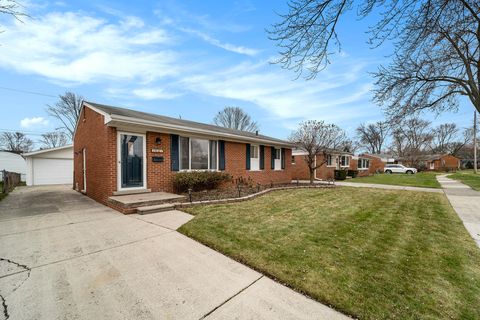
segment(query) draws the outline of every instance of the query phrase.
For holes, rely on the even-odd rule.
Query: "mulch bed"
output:
[[[213,200],[217,200],[237,198],[243,197],[255,194],[262,191],[273,188],[290,187],[301,187],[310,186],[309,183],[289,183],[285,184],[278,184],[271,186],[272,185],[261,186],[263,185],[255,186],[242,186],[238,187],[236,186],[228,188],[198,191],[191,191],[191,200],[188,193],[183,193],[181,194],[187,197],[182,202],[192,202]],[[335,185],[318,185],[318,184],[314,187],[332,187]]]

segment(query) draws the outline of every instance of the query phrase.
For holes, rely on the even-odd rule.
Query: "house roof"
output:
[[[447,156],[450,154],[432,154],[428,155],[420,155],[416,157],[417,160],[424,161],[431,161],[438,160],[445,156]],[[410,160],[410,158],[408,157],[404,157],[402,158],[397,159],[399,160]],[[451,156],[455,157],[456,156],[450,155]],[[457,156],[456,158],[458,158]]]
[[[367,153],[363,153],[359,156],[367,156],[380,158],[385,159],[393,159],[396,158],[392,155],[388,154],[375,154]]]
[[[53,148],[43,149],[27,153],[26,153],[21,154],[25,157],[51,152],[65,149],[72,148],[72,153],[73,151],[73,145],[69,144],[71,145],[67,145],[59,147]]]
[[[108,115],[110,119],[107,122],[114,120],[128,122],[133,122],[140,125],[159,127],[167,129],[169,128],[178,131],[211,134],[225,138],[234,138],[246,141],[260,142],[291,147],[294,145],[287,141],[255,133],[227,128],[188,120],[180,119],[149,113],[123,108],[100,104],[88,101],[84,101],[84,105],[91,107],[95,110]]]
[[[337,149],[325,149],[325,152],[328,154],[335,154],[346,155],[353,155],[353,153],[344,151]],[[305,151],[301,149],[293,149],[292,151],[292,155],[306,155],[309,154]]]

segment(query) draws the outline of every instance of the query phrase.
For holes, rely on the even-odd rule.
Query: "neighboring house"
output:
[[[73,181],[73,146],[70,145],[60,147],[40,150],[23,154],[26,160],[27,168],[26,182],[28,186],[38,185],[71,184]]]
[[[350,169],[353,154],[346,152],[331,149],[326,151],[325,153],[317,154],[315,159],[317,165],[322,164],[322,166],[316,169],[314,173],[314,178],[321,180],[334,179],[334,170],[341,169]],[[295,149],[292,154],[292,179],[309,180],[309,169],[304,157],[309,154],[302,150]]]
[[[349,170],[357,170],[358,172],[358,176],[367,176],[371,174],[370,169],[370,158],[359,155],[357,156],[352,156],[352,158],[350,162],[350,165]]]
[[[408,159],[399,159],[398,163],[408,166],[414,167],[420,170],[435,171],[449,171],[456,170],[460,169],[461,165],[461,159],[452,155],[448,154],[435,154],[431,155],[423,155],[416,157],[415,161]]]
[[[263,185],[270,184],[287,183],[291,181],[291,162],[284,159],[291,159],[292,143],[258,134],[147,113],[93,103],[84,101],[82,105],[81,113],[74,133],[74,188],[101,203],[114,207],[109,199],[112,195],[163,191],[174,192],[173,182],[175,174],[180,171],[201,170],[224,171],[232,175],[234,179],[241,177]]]
[[[369,168],[368,170],[369,174],[382,173],[383,173],[385,165],[387,164],[391,164],[395,163],[395,159],[392,155],[386,154],[375,154],[363,153],[358,156],[369,160]]]
[[[2,179],[2,175],[1,171],[4,170],[11,172],[19,173],[21,176],[21,181],[26,181],[27,164],[24,158],[19,154],[7,151],[0,151],[0,180]]]

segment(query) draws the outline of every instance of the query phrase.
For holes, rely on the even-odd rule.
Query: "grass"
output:
[[[196,217],[180,228],[180,232],[201,242],[299,291],[344,313],[363,319],[480,319],[480,251],[443,195],[430,193],[341,187],[329,189],[302,189],[273,192],[250,201],[218,205],[198,206],[186,209]]]
[[[353,179],[349,179],[348,182],[367,183],[380,184],[393,185],[408,186],[421,187],[438,188],[442,188],[436,179],[438,173],[430,172],[421,172],[414,174],[377,174],[370,176],[362,177],[358,177]]]
[[[480,191],[480,174],[475,174],[472,169],[467,171],[461,171],[454,174],[449,175],[446,177],[451,178],[457,180],[469,186],[475,190]]]

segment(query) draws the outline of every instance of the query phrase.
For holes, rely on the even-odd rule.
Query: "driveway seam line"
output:
[[[157,237],[159,237],[176,231],[169,231],[164,233],[147,237],[142,239],[129,242],[115,246],[110,247],[95,251],[80,255],[67,258],[58,260],[43,264],[31,267],[30,272],[31,270],[47,266],[54,264],[72,260],[83,257],[109,250],[118,248],[147,240]],[[0,276],[0,279],[19,274],[26,272],[28,270],[24,270]]]
[[[169,227],[161,225],[148,221],[138,218],[134,217],[131,217],[131,218],[144,222],[151,224],[155,226],[165,228],[172,231],[177,231],[177,229],[173,229]]]
[[[251,283],[233,295],[217,306],[199,319],[200,320],[204,319],[209,316],[224,305],[236,297],[249,288],[257,282],[262,278],[264,277],[263,273],[259,278],[256,279]]]
[[[22,234],[20,233],[32,232],[41,230],[52,229],[59,227],[65,227],[65,226],[78,224],[90,222],[95,221],[101,221],[116,218],[120,218],[118,217],[106,217],[104,218],[94,219],[82,221],[66,223],[66,224],[59,225],[41,228],[23,231],[16,232],[7,234],[2,234],[1,233],[0,238],[3,237],[8,236]]]

